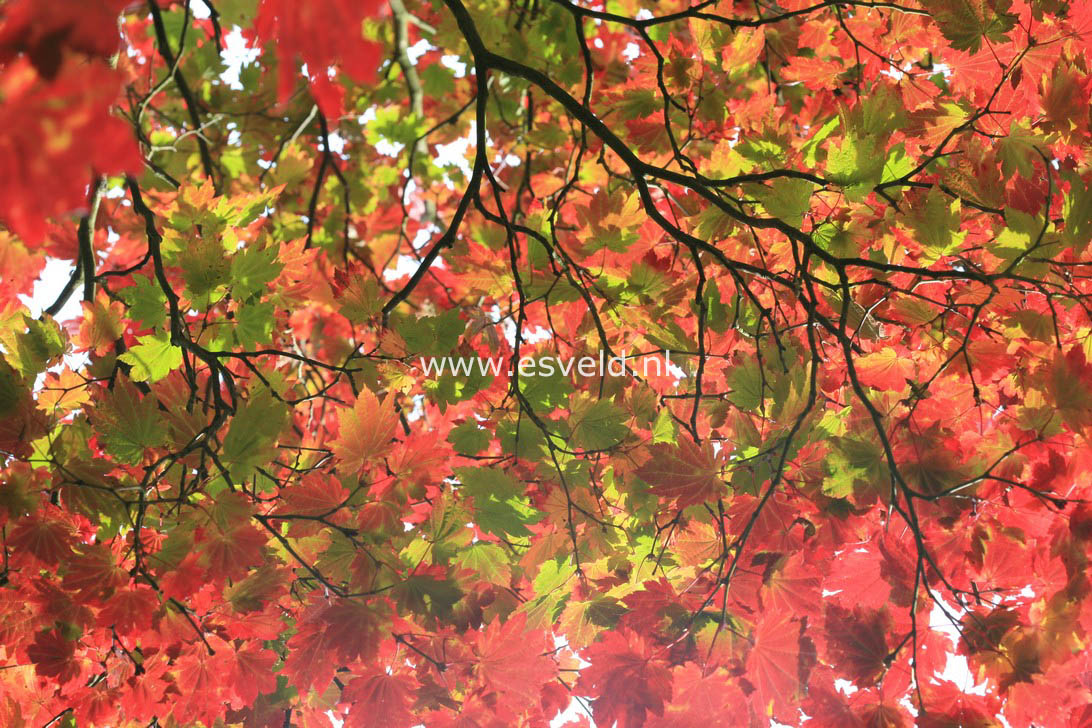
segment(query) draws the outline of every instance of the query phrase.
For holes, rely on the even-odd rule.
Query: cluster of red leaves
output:
[[[88,206],[89,186],[96,175],[139,172],[143,164],[129,125],[110,113],[122,87],[123,77],[109,66],[109,58],[119,50],[118,12],[127,3],[123,0],[64,0],[55,4],[20,0],[5,5],[0,16],[0,196],[0,219],[28,244],[39,244],[47,231],[46,220]]]
[[[383,0],[338,0],[310,3],[293,0],[261,0],[252,33],[262,42],[276,45],[278,49],[278,96],[281,102],[286,101],[294,90],[297,76],[296,61],[305,64],[310,88],[322,112],[329,117],[342,116],[344,91],[336,79],[337,72],[343,71],[356,83],[369,84],[374,81],[385,50],[382,43],[361,39],[361,27],[365,20],[378,17],[387,5]]]
[[[1088,2],[943,0],[901,3],[689,2],[405,3],[429,38],[412,64],[405,46],[382,78],[387,33],[409,44],[407,15],[386,23],[382,2],[339,0],[208,3],[209,18],[194,19],[186,2],[7,3],[0,23],[0,303],[0,724],[328,726],[331,713],[351,728],[541,728],[577,706],[604,728],[955,726],[1087,726],[1092,720],[1092,461],[1090,73]],[[670,350],[682,372],[617,378],[421,375],[419,357],[583,356],[609,348],[658,361]],[[88,253],[95,266],[78,324],[25,316],[17,300],[35,281],[48,234],[54,256]],[[261,72],[241,71],[241,92],[221,80],[221,21],[261,44]],[[94,178],[124,172],[132,178],[110,187],[97,228],[77,241],[71,214],[86,208]],[[468,141],[470,174],[426,158]],[[111,111],[125,90],[127,120]]]

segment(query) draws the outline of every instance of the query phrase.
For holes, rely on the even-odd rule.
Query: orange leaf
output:
[[[339,416],[340,428],[340,436],[330,445],[334,454],[342,462],[345,469],[354,472],[358,470],[370,459],[386,451],[394,434],[398,419],[393,407],[393,398],[389,397],[380,402],[370,390],[364,389],[359,395],[353,408],[341,412]]]

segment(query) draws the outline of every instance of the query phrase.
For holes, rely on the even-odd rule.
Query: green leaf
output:
[[[563,629],[569,645],[576,649],[588,646],[602,630],[616,625],[618,621],[628,610],[623,604],[608,596],[599,596],[587,601],[569,600],[559,618],[559,624]]]
[[[33,381],[35,377],[57,361],[64,354],[66,347],[65,338],[59,326],[53,318],[47,315],[40,320],[25,314],[16,314],[0,322],[0,342],[7,351],[7,360],[28,381]]]
[[[274,305],[269,302],[247,304],[238,310],[236,320],[235,335],[240,346],[248,349],[263,345],[268,345],[271,341],[274,322]]]
[[[492,435],[486,430],[480,427],[474,421],[467,421],[451,430],[447,439],[454,447],[457,452],[464,455],[474,455],[484,450],[492,439]]]
[[[458,342],[465,328],[465,322],[459,317],[459,308],[453,308],[438,316],[418,318],[406,317],[392,322],[396,331],[401,335],[407,346],[408,352],[430,355],[441,355],[450,352]]]
[[[155,382],[165,377],[182,364],[182,349],[171,344],[167,333],[158,333],[150,335],[138,337],[138,344],[117,358],[132,366],[130,377],[135,381],[144,381]]]
[[[388,106],[376,110],[374,119],[368,123],[365,129],[365,137],[369,144],[374,145],[382,140],[407,146],[411,145],[427,128],[427,123],[406,113],[402,106]]]
[[[244,300],[264,290],[266,285],[276,279],[284,265],[277,260],[277,248],[272,246],[264,248],[248,246],[234,256],[231,262],[231,281],[233,294],[235,298]]]
[[[562,373],[556,359],[544,357],[534,359],[534,368],[535,376],[521,377],[519,381],[520,390],[532,409],[539,413],[546,413],[568,402],[572,392],[572,385],[568,376]],[[575,370],[575,363],[570,372]]]
[[[1065,223],[1065,227],[1062,233],[1063,240],[1077,252],[1082,254],[1087,248],[1089,239],[1092,238],[1092,187],[1085,184],[1077,174],[1069,172],[1066,176],[1070,184],[1070,188],[1064,199],[1063,212]]]
[[[573,425],[571,442],[575,447],[590,450],[602,450],[615,446],[629,434],[629,428],[625,426],[626,415],[610,401],[605,399],[596,401],[579,399],[572,409],[571,421]]]
[[[804,155],[805,163],[809,166],[814,166],[816,163],[816,154],[819,149],[820,144],[832,135],[835,130],[839,128],[841,121],[838,116],[834,116],[822,125],[809,140],[802,145],[801,151]]]
[[[164,419],[154,396],[141,396],[136,387],[122,374],[115,379],[113,389],[95,406],[92,422],[106,451],[123,463],[136,465],[144,455],[144,449],[163,445],[167,433]]]
[[[535,594],[544,595],[561,588],[573,577],[576,571],[575,566],[567,560],[559,559],[553,559],[543,563],[533,582]]]
[[[986,38],[995,43],[1004,42],[1006,33],[1016,25],[1017,16],[1008,12],[1012,0],[923,0],[922,4],[936,22],[945,38],[950,41],[954,49],[975,53],[980,49],[982,40]]]
[[[930,263],[955,251],[966,236],[966,232],[957,232],[961,223],[960,210],[961,206],[958,199],[950,199],[936,187],[931,187],[924,200],[915,206],[908,216],[908,225],[913,231],[918,242],[924,249],[927,255],[925,260]]]
[[[209,234],[198,234],[195,239],[182,242],[183,248],[177,259],[177,263],[181,269],[188,292],[195,298],[204,298],[231,279],[231,266],[224,243],[229,243],[235,238],[231,231],[226,231],[222,237]]]
[[[879,85],[872,92],[861,99],[859,106],[853,107],[846,115],[852,129],[867,138],[882,138],[894,131],[903,128],[906,123],[906,110],[902,100],[892,87]]]
[[[464,490],[473,496],[504,497],[523,495],[525,487],[502,470],[491,468],[458,468],[455,472]]]
[[[455,604],[462,598],[463,594],[456,584],[447,580],[439,580],[426,575],[412,575],[398,583],[391,591],[391,597],[402,607],[416,614],[443,617],[448,615]]]
[[[338,296],[339,312],[353,323],[358,324],[364,323],[382,310],[383,302],[380,296],[378,282],[374,277],[354,276]]]
[[[677,427],[669,409],[666,406],[660,409],[652,428],[652,440],[653,444],[660,443],[676,443],[677,433]]]
[[[467,374],[463,374],[455,375],[448,374],[438,378],[427,380],[424,385],[427,392],[440,408],[441,412],[445,411],[448,404],[464,401],[483,389],[492,381],[492,374],[484,374],[474,365]]]
[[[455,91],[454,75],[450,69],[437,62],[423,68],[420,73],[425,95],[432,97],[442,97]]]
[[[119,294],[129,307],[129,315],[138,321],[145,328],[156,328],[166,319],[166,298],[161,288],[148,277],[140,275],[133,275],[134,285],[120,290]]]
[[[834,182],[847,186],[862,184],[874,184],[880,177],[884,164],[884,158],[872,140],[859,138],[855,133],[849,133],[837,143],[833,143],[828,151],[827,164],[827,176]]]
[[[731,323],[731,307],[724,302],[715,280],[710,280],[706,285],[704,293],[704,300],[706,308],[706,322],[709,328],[716,333],[726,333]]]
[[[914,166],[913,160],[905,154],[905,145],[901,143],[892,147],[889,151],[884,166],[880,181],[882,183],[889,182],[903,177],[913,170]]]
[[[527,417],[522,417],[500,423],[497,428],[498,438],[505,453],[532,460],[537,459],[543,455],[545,447],[545,438],[541,430]]]
[[[276,440],[282,429],[288,414],[287,406],[275,399],[268,390],[259,389],[236,414],[224,439],[221,458],[229,468],[233,480],[242,481],[252,476],[257,467],[268,463],[274,457]]]
[[[728,383],[732,390],[728,397],[731,402],[744,411],[758,410],[761,406],[763,401],[763,383],[762,370],[756,361],[755,363],[741,364],[731,370],[728,377]]]
[[[461,468],[456,471],[462,485],[463,492],[474,499],[474,520],[481,530],[500,536],[530,536],[531,532],[525,526],[541,519],[542,513],[531,506],[529,501],[523,494],[523,486],[502,471],[486,468]]]
[[[810,208],[810,200],[814,185],[807,180],[792,178],[777,178],[771,184],[771,188],[763,193],[760,199],[768,213],[792,226],[797,227],[801,224],[804,213]]]
[[[460,566],[473,571],[486,581],[496,584],[507,585],[511,576],[511,568],[508,557],[504,550],[495,544],[481,543],[476,543],[461,552],[456,558],[456,563]]]
[[[1034,162],[1041,159],[1038,151],[1043,140],[1030,132],[1026,123],[1013,124],[1010,128],[1009,133],[998,141],[996,145],[997,153],[1002,162],[1002,173],[1007,178],[1018,172],[1024,179],[1034,179],[1035,173]]]

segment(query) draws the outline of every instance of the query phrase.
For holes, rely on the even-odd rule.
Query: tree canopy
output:
[[[1092,113],[1092,2],[1078,0],[8,0],[0,15],[0,726],[411,728],[810,726],[819,727],[1092,726],[1092,448]],[[580,358],[625,362],[610,372],[570,368]]]

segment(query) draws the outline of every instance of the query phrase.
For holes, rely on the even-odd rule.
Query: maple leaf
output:
[[[110,626],[121,635],[126,635],[146,629],[151,623],[154,613],[160,605],[152,588],[142,585],[134,585],[129,587],[115,591],[106,602],[98,617],[101,624]]]
[[[148,395],[142,395],[127,377],[118,376],[110,393],[98,401],[93,413],[94,423],[106,450],[124,463],[136,463],[142,458],[147,448],[153,448],[165,444],[166,429],[156,397]]]
[[[182,692],[182,698],[172,703],[172,710],[177,719],[184,719],[183,715],[198,716],[207,721],[210,716],[222,709],[221,702],[228,685],[224,678],[230,674],[230,648],[215,635],[205,635],[204,641],[191,645],[179,659],[177,686]]]
[[[116,556],[106,547],[100,544],[96,544],[81,548],[79,553],[68,561],[68,569],[64,575],[62,584],[65,588],[90,601],[109,595],[114,589],[125,583],[126,575],[124,570],[118,565]]]
[[[845,606],[857,605],[878,608],[888,600],[890,593],[890,585],[882,578],[880,554],[870,550],[862,549],[840,554],[835,561],[828,576],[823,580],[823,591],[836,594],[835,599]]]
[[[1092,379],[1092,364],[1088,363],[1085,353],[1080,347],[1072,347],[1067,352],[1057,352],[1049,369],[1048,390],[1065,420],[1073,426],[1082,427],[1092,423],[1092,388],[1088,384]]]
[[[167,334],[153,334],[137,338],[139,343],[120,356],[120,360],[129,364],[132,368],[130,376],[133,380],[141,382],[148,381],[154,382],[162,379],[182,364],[182,348],[172,344]]]
[[[705,670],[693,662],[673,668],[673,681],[676,689],[672,702],[662,717],[653,717],[648,724],[650,728],[704,728],[719,721],[729,725],[744,725],[751,720],[745,696],[739,686],[729,679],[724,670]]]
[[[286,407],[269,391],[263,388],[252,394],[244,406],[240,407],[232,421],[223,443],[223,460],[230,468],[233,478],[241,481],[251,477],[258,467],[268,462],[275,454],[276,438],[280,433],[288,413]]]
[[[346,600],[339,600],[329,604],[319,603],[313,606],[299,630],[289,641],[290,649],[284,671],[302,691],[313,687],[324,688],[332,679],[334,672],[334,664],[330,658],[331,654],[343,663],[371,656],[378,646],[377,634],[378,624],[376,614],[367,604]]]
[[[754,631],[753,644],[746,661],[749,679],[755,684],[758,703],[764,713],[772,708],[778,710],[790,704],[800,685],[798,666],[800,655],[800,627],[789,614],[775,612],[764,615]]]
[[[286,489],[283,505],[278,509],[282,512],[309,516],[328,516],[337,510],[345,503],[347,492],[340,482],[335,478],[316,474],[307,474],[298,485]]]
[[[981,44],[983,38],[996,42],[1002,41],[1006,33],[1016,25],[1017,15],[1008,12],[1011,2],[1007,0],[930,0],[923,4],[937,22],[945,36],[952,42],[952,47],[961,50],[977,51]]]
[[[612,725],[617,721],[618,728],[638,728],[644,725],[648,715],[663,715],[666,702],[672,697],[672,678],[666,667],[655,662],[647,644],[637,635],[612,631],[605,633],[604,638],[587,649],[584,654],[590,665],[581,670],[576,689],[582,694],[593,696],[592,705],[594,718],[597,724]]]
[[[340,425],[338,438],[331,444],[331,449],[347,471],[355,472],[371,459],[387,451],[398,424],[398,418],[393,406],[393,398],[388,396],[381,402],[369,389],[364,389],[357,398],[353,408],[342,411],[339,416]]]
[[[81,671],[81,665],[75,654],[76,646],[74,642],[65,638],[56,631],[40,632],[33,642],[27,649],[27,654],[30,660],[34,665],[36,673],[42,677],[57,679],[60,684],[66,683],[77,677]]]
[[[408,708],[410,701],[410,697],[405,678],[384,672],[376,672],[367,676],[357,677],[348,683],[342,693],[342,699],[353,703],[346,719],[346,725],[350,728],[407,728],[414,724],[414,719]]]
[[[821,602],[821,578],[807,569],[803,560],[793,558],[765,578],[761,595],[762,604],[767,609],[791,614],[812,615],[819,613]]]
[[[72,553],[72,548],[75,542],[75,530],[70,522],[61,515],[59,509],[52,508],[21,519],[16,525],[8,538],[11,548],[19,549],[34,556],[43,564],[55,564],[60,562]]]
[[[333,678],[334,666],[329,657],[336,643],[336,637],[328,632],[320,625],[313,625],[296,633],[288,641],[289,652],[285,662],[284,673],[299,690],[308,691],[314,688],[324,690]]]
[[[122,321],[125,314],[124,304],[116,301],[110,302],[104,291],[100,290],[96,295],[94,302],[83,301],[84,317],[81,322],[79,336],[81,345],[99,355],[104,354],[123,333]]]
[[[682,508],[714,500],[725,492],[725,487],[719,476],[720,466],[708,441],[701,446],[683,436],[677,445],[659,443],[651,446],[652,458],[636,471],[638,476],[652,486],[651,491],[663,497],[675,499],[678,507]]]
[[[237,578],[245,574],[250,567],[261,563],[267,539],[266,534],[255,526],[247,523],[233,525],[225,529],[214,527],[207,529],[200,541],[200,552],[203,565],[213,573],[220,574],[227,578]]]
[[[286,0],[261,0],[254,24],[255,33],[262,39],[277,43],[285,57],[279,72],[278,91],[281,101],[287,100],[292,88],[294,74],[293,61],[297,55],[310,69],[312,85],[319,97],[324,115],[335,117],[339,114],[341,104],[339,96],[325,76],[325,69],[337,63],[358,82],[368,82],[374,78],[382,57],[382,45],[361,39],[360,27],[364,18],[377,16],[384,4],[378,0],[325,0],[310,4],[302,4]]]
[[[202,555],[198,553],[188,553],[179,564],[167,571],[159,581],[159,585],[164,595],[169,598],[185,599],[197,592],[209,582],[209,576],[206,569],[201,565]]]
[[[525,614],[519,614],[509,618],[504,624],[494,620],[481,634],[477,650],[479,675],[485,684],[497,693],[498,699],[517,708],[538,702],[542,686],[557,676],[556,665],[546,656],[547,646],[541,634],[528,633]]]
[[[44,414],[35,405],[35,401],[31,391],[17,371],[5,361],[0,360],[0,452],[25,457],[30,451],[29,443],[46,433],[47,420]]]
[[[86,186],[91,180],[92,170],[106,174],[138,171],[142,163],[136,144],[125,122],[111,115],[110,110],[120,87],[121,77],[103,64],[82,62],[73,57],[65,58],[49,82],[43,82],[27,60],[19,57],[0,68],[0,160],[4,160],[0,168],[0,218],[18,235],[31,244],[40,244],[47,231],[44,219],[85,207],[87,203]],[[4,27],[17,34],[15,24]],[[67,170],[66,174],[54,174],[59,169]],[[24,9],[31,2],[21,2]]]
[[[6,63],[19,52],[26,53],[43,77],[52,78],[60,68],[64,49],[69,48],[90,55],[107,58],[117,51],[120,39],[116,31],[117,17],[128,0],[96,0],[90,3],[79,0],[58,0],[47,9],[33,0],[16,0],[6,5],[3,21],[0,25],[0,63]]]
[[[886,662],[888,655],[887,634],[891,627],[891,619],[885,610],[865,610],[857,607],[852,611],[834,605],[826,607],[825,624],[830,663],[836,665],[861,686],[872,684],[880,678],[887,666]]]
[[[264,648],[259,644],[251,642],[236,650],[234,654],[233,686],[238,700],[244,705],[252,705],[260,693],[271,694],[276,690],[277,682],[273,667],[277,659],[276,653]]]
[[[866,386],[884,390],[901,391],[907,389],[907,380],[913,379],[916,372],[916,365],[913,360],[899,355],[898,351],[891,349],[884,349],[860,358],[855,364],[860,382]]]

